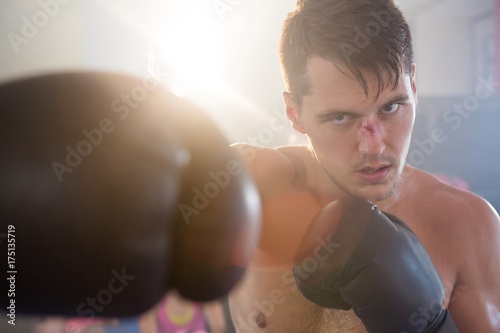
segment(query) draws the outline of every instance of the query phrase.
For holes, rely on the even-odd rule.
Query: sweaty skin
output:
[[[320,308],[303,297],[297,289],[291,271],[294,254],[311,219],[325,205],[347,194],[361,196],[375,202],[380,209],[400,217],[417,234],[430,256],[446,288],[445,308],[449,308],[460,333],[500,332],[500,266],[497,259],[500,255],[500,224],[498,215],[486,201],[475,195],[444,184],[432,175],[405,164],[415,115],[416,97],[415,65],[411,73],[402,75],[396,87],[387,86],[378,94],[374,80],[367,96],[356,80],[348,76],[330,61],[312,57],[309,61],[309,74],[313,92],[303,97],[300,111],[288,94],[284,93],[287,115],[296,131],[308,136],[311,146],[290,146],[275,148],[256,147],[244,144],[233,145],[247,163],[258,186],[264,204],[263,227],[260,245],[243,281],[230,295],[230,305],[233,322],[238,332],[367,332],[353,312]],[[325,240],[318,240],[318,258],[342,244],[330,244]],[[427,309],[422,309],[410,320],[417,328]]]

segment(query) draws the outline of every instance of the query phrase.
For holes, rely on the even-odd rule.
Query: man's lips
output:
[[[356,171],[356,175],[360,178],[365,182],[370,183],[381,183],[386,179],[392,168],[392,165],[388,164],[381,165],[371,166],[366,166],[361,168]]]

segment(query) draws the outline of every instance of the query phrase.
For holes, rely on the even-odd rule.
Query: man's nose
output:
[[[384,130],[383,125],[379,122],[373,119],[364,119],[359,127],[358,131],[359,143],[359,149],[360,153],[370,156],[381,156],[385,148],[384,137]]]

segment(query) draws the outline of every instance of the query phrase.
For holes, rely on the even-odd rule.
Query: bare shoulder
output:
[[[433,230],[440,237],[446,237],[463,250],[484,252],[486,248],[500,243],[500,222],[498,214],[492,206],[485,199],[474,193],[456,188],[443,182],[434,176],[420,170],[415,173],[415,189],[409,197],[414,206],[412,210],[432,224],[429,230]]]
[[[306,189],[299,187],[300,183],[304,184],[307,173],[305,165],[307,157],[306,151],[299,146],[290,146],[274,148],[258,147],[244,144],[233,145],[247,165],[259,190],[260,197],[263,203],[263,221],[259,247],[260,251],[254,259],[253,267],[270,267],[276,265],[291,265],[296,248],[302,237],[308,222],[319,208],[315,200]]]
[[[292,146],[273,148],[259,146],[255,146],[244,143],[237,143],[230,146],[236,150],[250,171],[259,188],[274,187],[279,186],[279,184],[291,184],[297,175],[297,162],[292,156],[298,156],[302,150],[300,146]]]
[[[442,218],[455,226],[455,228],[474,228],[480,226],[485,227],[498,228],[498,215],[494,208],[483,198],[472,192],[463,190],[447,184],[430,174],[421,170],[416,170],[413,182],[417,185],[412,185],[412,190],[415,189],[410,196],[412,201],[418,203],[418,205],[437,217]]]

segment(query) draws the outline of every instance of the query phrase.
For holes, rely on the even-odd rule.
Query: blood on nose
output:
[[[364,154],[371,155],[378,155],[382,154],[383,150],[385,149],[385,145],[383,139],[382,132],[380,126],[377,126],[374,122],[370,122],[364,121],[361,125],[358,131],[359,141],[359,151]]]

